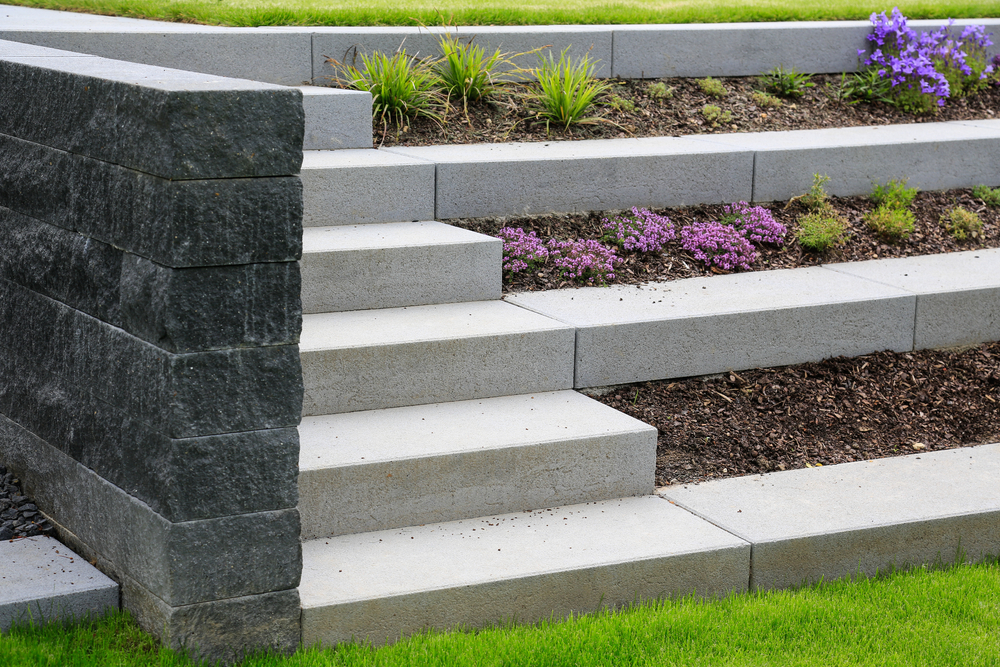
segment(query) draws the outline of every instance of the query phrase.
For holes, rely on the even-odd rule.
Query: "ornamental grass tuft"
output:
[[[610,220],[606,218],[602,220],[603,234],[601,240],[607,244],[616,245],[619,249],[644,253],[661,251],[666,244],[676,236],[672,222],[666,217],[655,214],[644,208],[633,207],[630,215],[622,215]]]
[[[716,267],[728,271],[741,269],[749,270],[758,255],[750,241],[732,226],[715,221],[693,223],[682,228],[680,234],[682,247],[693,254],[695,259],[705,263],[706,267]]]
[[[537,92],[529,93],[528,97],[538,108],[537,114],[547,125],[554,123],[567,129],[574,124],[592,124],[605,121],[599,117],[586,115],[597,98],[611,90],[611,85],[594,77],[596,61],[591,61],[588,53],[576,61],[568,57],[568,47],[561,52],[558,62],[550,52],[547,57],[539,56],[540,64],[534,71],[537,78]]]
[[[800,72],[794,68],[786,69],[781,65],[760,75],[759,80],[765,91],[779,97],[792,98],[802,97],[807,89],[816,85],[809,80],[811,75]]]
[[[484,48],[470,41],[462,42],[455,35],[447,34],[438,41],[442,56],[435,64],[434,68],[442,88],[453,99],[461,100],[466,109],[468,104],[491,96],[496,89],[495,72],[497,66],[507,61],[498,48],[493,54],[487,56]]]
[[[335,79],[341,85],[347,88],[370,92],[372,96],[373,117],[383,122],[390,120],[402,125],[405,119],[420,116],[440,121],[447,102],[440,90],[440,83],[429,63],[408,55],[404,48],[390,55],[379,52],[369,55],[361,53],[362,69],[328,59],[337,72]]]

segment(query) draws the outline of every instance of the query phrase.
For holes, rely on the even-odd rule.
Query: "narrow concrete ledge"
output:
[[[910,456],[722,480],[698,485],[663,487],[660,494],[708,521],[752,543],[751,584],[752,589],[780,588],[863,573],[868,576],[891,567],[954,561],[959,554],[972,561],[1000,553],[1000,443]]]
[[[501,295],[502,240],[433,221],[353,226],[309,227],[303,231],[303,256],[301,261],[303,311],[307,313],[333,312],[498,299]]]
[[[1000,249],[978,249],[959,253],[826,265],[828,269],[898,288],[917,295],[913,349],[960,346],[1000,340]]]
[[[732,149],[752,151],[755,157],[753,191],[753,201],[785,200],[809,190],[815,173],[830,176],[826,190],[834,195],[847,196],[869,193],[873,183],[883,183],[892,178],[907,178],[910,185],[925,190],[941,190],[995,182],[1000,171],[1000,121],[917,123],[912,124],[774,132],[716,135],[701,138]]]
[[[303,150],[327,150],[372,148],[372,96],[369,92],[313,86],[301,86],[297,88],[303,93],[303,104],[305,115],[305,131],[303,141]]]
[[[678,206],[706,202],[747,200],[752,194],[753,152],[684,137],[656,137],[652,138],[497,144],[482,144],[382,149],[390,153],[436,163],[436,219],[618,209],[640,206]]]
[[[804,269],[767,271],[630,286],[557,290],[509,295],[506,301],[566,323],[577,329],[575,387],[581,388],[807,362],[842,355],[854,356],[884,349],[910,351],[916,297],[906,291],[814,267]]]
[[[427,160],[399,155],[380,150],[359,149],[331,151],[304,151],[300,176],[303,188],[303,226],[310,227],[431,220],[435,218],[434,200],[435,178],[435,165]]]
[[[308,539],[476,517],[483,515],[652,493],[657,430],[576,392],[562,391],[305,418],[300,426],[299,503],[303,539]]]
[[[39,624],[57,621],[79,620],[85,617],[95,618],[117,609],[119,605],[119,585],[103,574],[92,565],[53,538],[40,536],[0,542],[0,631],[8,631],[12,624]]]
[[[636,600],[692,594],[711,596],[746,590],[750,545],[657,497],[615,500],[304,542],[304,564],[301,588],[303,645],[371,640],[376,646],[426,628],[477,627],[512,620],[526,622],[626,605]]]
[[[498,300],[377,310],[305,315],[299,347],[305,388],[302,416],[317,415],[566,389],[573,387],[573,329],[553,320]]]

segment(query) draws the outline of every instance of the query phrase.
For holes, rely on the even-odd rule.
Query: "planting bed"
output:
[[[807,252],[795,241],[796,219],[807,211],[798,201],[766,203],[776,219],[789,229],[784,247],[762,246],[758,248],[760,255],[751,268],[758,270],[791,268],[829,263],[944,253],[987,247],[1000,247],[1000,208],[987,206],[967,188],[940,192],[919,192],[911,208],[916,220],[914,232],[905,240],[893,243],[877,235],[866,227],[862,216],[875,205],[865,196],[830,198],[831,205],[850,223],[850,237],[846,244],[822,254]],[[607,282],[615,284],[629,284],[696,277],[722,272],[716,268],[710,270],[681,247],[675,238],[659,253],[620,253],[624,261],[616,270],[615,277]],[[535,231],[541,239],[600,238],[602,219],[613,217],[609,212],[509,218],[450,220],[451,224],[486,234],[496,235],[502,227],[523,228],[525,232]],[[504,276],[504,292],[531,291],[569,287],[575,284],[560,277],[556,269],[548,264],[537,270]],[[983,238],[958,242],[948,233],[939,220],[942,213],[958,205],[979,214],[984,224]],[[656,209],[655,212],[670,217],[676,231],[684,225],[700,221],[718,220],[724,206],[720,204],[671,209]]]
[[[43,534],[51,536],[54,532],[54,527],[38,511],[37,507],[30,498],[23,494],[20,487],[20,480],[4,466],[0,464],[0,541],[15,538],[29,537]]]
[[[909,454],[1000,441],[1000,343],[991,343],[964,350],[931,350],[901,354],[886,352],[780,368],[752,370],[712,377],[622,385],[596,398],[659,429],[656,480],[658,486]]]
[[[722,98],[710,97],[700,90],[697,79],[669,78],[658,80],[672,93],[666,98],[653,96],[649,88],[658,81],[635,79],[614,79],[611,93],[602,97],[591,114],[604,119],[593,124],[572,126],[567,130],[537,121],[530,103],[524,98],[525,88],[519,85],[502,88],[493,101],[469,104],[467,118],[461,106],[452,106],[443,123],[420,117],[406,122],[401,126],[373,121],[373,138],[376,146],[414,146],[442,144],[619,138],[623,137],[678,136],[719,132],[759,132],[996,118],[1000,111],[1000,87],[992,85],[972,97],[951,100],[936,113],[916,116],[884,103],[849,104],[839,99],[840,76],[818,75],[811,78],[815,84],[799,99],[783,99],[779,108],[763,108],[753,101],[754,92],[763,88],[756,77],[722,77],[718,79],[729,92]],[[731,121],[713,126],[701,111],[709,103],[731,113]],[[632,111],[610,105],[615,97],[635,106]]]

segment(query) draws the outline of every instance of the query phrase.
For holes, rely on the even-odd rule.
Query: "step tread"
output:
[[[660,498],[649,496],[551,508],[534,512],[519,513],[308,541],[303,544],[303,571],[300,592],[303,610],[334,604],[539,576],[545,574],[712,551],[749,548],[747,543]]]
[[[874,281],[918,294],[930,294],[1000,287],[1000,249],[993,248],[932,255],[828,264],[827,269]]]
[[[568,326],[550,318],[501,301],[483,301],[335,313],[304,314],[299,352],[307,353],[321,350],[399,344],[493,336],[569,330]]]
[[[641,431],[656,431],[652,427],[574,391],[558,391],[330,415],[304,417],[300,425],[300,472],[352,465],[404,460],[466,452],[529,446],[533,444]]]
[[[360,149],[326,150],[304,150],[301,170],[373,168],[418,165],[427,165],[428,161],[420,158],[377,149],[360,148]]]
[[[430,246],[453,245],[457,246],[484,243],[502,243],[499,239],[435,221],[379,223],[363,225],[350,225],[319,227],[308,227],[303,229],[303,255],[361,250],[395,248],[414,248]]]

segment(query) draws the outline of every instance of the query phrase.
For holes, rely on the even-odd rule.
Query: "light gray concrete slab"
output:
[[[911,350],[915,296],[902,290],[812,266],[793,270],[762,271],[630,286],[557,290],[507,295],[507,301],[569,324],[577,329],[575,387],[580,388],[809,362],[841,355],[854,356],[886,349],[905,351]]]
[[[728,147],[688,138],[658,137],[651,138],[390,148],[384,151],[436,163],[436,219],[621,209],[637,206],[677,206],[707,202],[747,200],[752,188],[753,154],[748,150]]]
[[[814,173],[831,177],[825,187],[830,194],[845,196],[868,194],[874,182],[883,183],[890,179],[907,178],[910,186],[926,190],[941,190],[995,181],[1000,170],[1000,123],[989,121],[982,124],[969,124],[954,122],[859,127],[796,131],[714,135],[702,140],[755,153],[753,196],[755,201],[783,200],[806,192],[812,184]]]
[[[435,164],[424,159],[409,157],[374,149],[350,149],[334,151],[304,151],[300,176],[303,187],[303,226],[308,227],[430,220],[435,218],[434,210]]]
[[[454,520],[541,507],[648,494],[652,492],[657,434],[656,429],[576,392],[563,391],[304,418],[300,428],[299,506],[303,539]]]
[[[422,58],[438,58],[441,53],[439,45],[443,35],[451,33],[463,41],[469,40],[485,49],[490,56],[498,49],[508,57],[514,65],[500,65],[497,71],[508,72],[513,67],[525,69],[538,67],[540,55],[553,55],[557,61],[564,48],[575,61],[587,54],[591,61],[596,61],[595,74],[602,77],[610,76],[612,69],[612,29],[608,26],[550,25],[546,26],[465,26],[448,28],[438,27],[313,27],[313,71],[318,85],[335,77],[336,71],[329,59],[364,69],[360,54],[370,55],[375,51],[390,54],[402,48],[409,54]],[[535,78],[525,73],[518,73],[513,79]]]
[[[753,543],[751,587],[757,589],[778,588],[863,573],[871,575],[888,567],[954,561],[958,553],[973,561],[1000,551],[1000,443],[916,455],[721,480],[697,485],[675,485],[659,489],[663,496],[720,527]]]
[[[305,115],[305,131],[303,141],[303,150],[327,150],[372,148],[372,96],[369,92],[314,86],[300,86],[303,96],[303,104]]]
[[[303,544],[304,566],[300,595],[302,600],[303,645],[328,644],[352,640],[382,644],[429,627],[482,626],[514,619],[526,622],[626,605],[636,600],[692,594],[711,596],[746,590],[749,560],[749,544],[655,496],[599,502],[312,541]]]
[[[92,565],[52,537],[34,537],[0,542],[0,631],[6,631],[14,624],[37,624],[59,620],[69,621],[86,617],[99,617],[119,607],[119,585],[103,574]]]
[[[914,349],[960,346],[1000,340],[1000,249],[980,249],[956,253],[827,265],[825,268],[902,289],[917,295],[914,337]]]
[[[433,221],[323,227],[308,227],[303,230],[303,256],[301,261],[303,313],[317,313],[499,299],[501,295],[502,240]]]
[[[485,301],[351,312],[305,315],[303,321],[300,350],[305,391],[302,416],[316,415],[442,402],[572,388],[573,372],[573,329],[549,318],[497,301]]]

